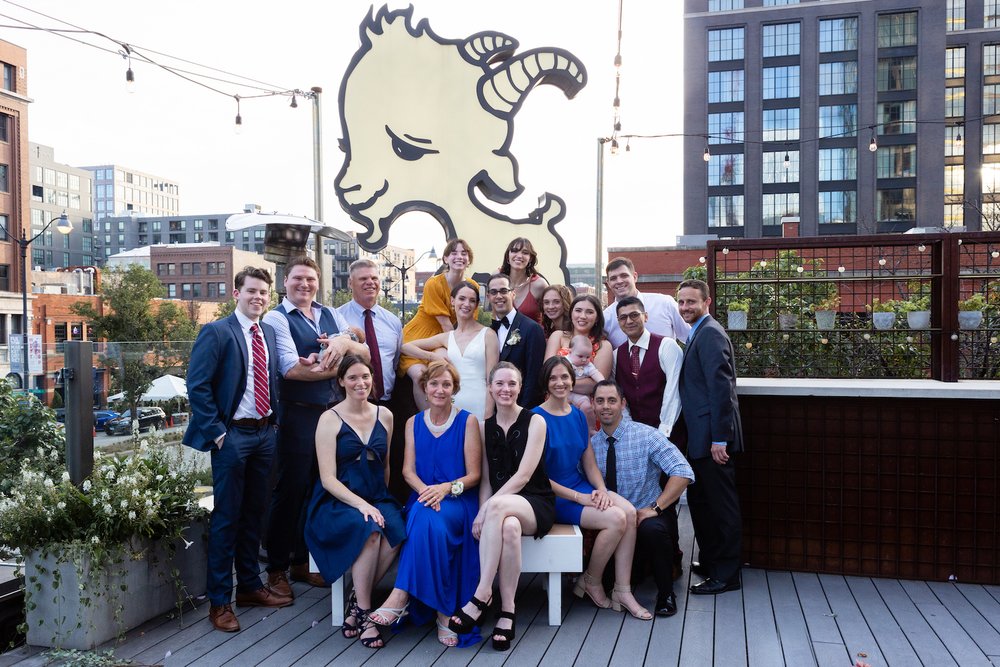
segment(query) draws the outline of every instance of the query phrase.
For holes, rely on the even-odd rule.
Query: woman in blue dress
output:
[[[557,356],[546,360],[541,369],[540,386],[547,388],[547,400],[533,410],[546,421],[545,465],[555,496],[556,521],[598,531],[587,570],[577,581],[573,591],[577,597],[588,596],[597,607],[604,608],[614,606],[617,611],[623,606],[634,616],[643,620],[650,620],[653,616],[637,602],[631,592],[631,571],[636,539],[636,511],[630,502],[607,489],[588,438],[588,425],[582,412],[569,401],[575,381],[574,368],[565,357]],[[607,596],[601,582],[603,573],[612,555],[615,560],[615,585],[611,601]]]
[[[454,366],[442,359],[429,363],[419,382],[430,407],[407,421],[406,430],[403,476],[413,490],[407,504],[406,541],[401,552],[395,587],[381,607],[370,614],[371,621],[379,625],[391,625],[406,615],[409,607],[412,620],[418,624],[429,622],[436,612],[439,642],[447,646],[466,646],[479,642],[478,632],[460,638],[447,627],[450,614],[474,593],[480,574],[478,546],[470,531],[479,507],[476,487],[481,477],[481,445],[478,419],[473,415],[452,405],[452,397],[460,390],[460,377]]]
[[[374,585],[382,578],[395,558],[400,544],[405,538],[405,526],[400,508],[387,489],[389,473],[389,446],[393,424],[392,413],[367,401],[374,385],[371,365],[354,355],[346,355],[339,365],[338,381],[347,397],[320,417],[316,435],[316,450],[320,476],[308,508],[305,535],[307,546],[325,580],[334,583],[350,568],[355,588],[347,608],[342,633],[345,638],[359,637],[367,648],[381,648],[382,642],[378,627],[368,619]]]

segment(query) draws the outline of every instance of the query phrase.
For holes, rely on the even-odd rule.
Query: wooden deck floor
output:
[[[714,597],[689,596],[686,591],[690,578],[686,563],[684,577],[674,585],[680,602],[677,616],[645,622],[577,600],[564,588],[564,622],[559,628],[548,627],[542,575],[523,576],[518,608],[518,634],[515,646],[507,653],[494,652],[487,641],[469,649],[446,649],[437,643],[434,627],[412,628],[388,638],[386,648],[373,652],[354,640],[345,640],[331,625],[327,591],[296,585],[296,605],[280,610],[253,608],[238,611],[243,630],[235,635],[213,631],[207,619],[207,604],[185,614],[183,620],[160,618],[130,633],[115,654],[138,665],[254,666],[387,665],[542,665],[681,665],[820,666],[847,667],[860,657],[873,665],[960,665],[1000,665],[1000,587],[809,574],[744,569],[742,590]],[[0,656],[0,667],[27,667],[49,664],[40,649],[24,647]],[[685,507],[681,515],[682,547],[689,562],[695,545]],[[655,592],[649,580],[638,591],[640,601],[651,605]]]

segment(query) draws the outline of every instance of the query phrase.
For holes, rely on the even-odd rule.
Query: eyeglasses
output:
[[[498,289],[489,289],[488,292],[489,296],[506,295],[513,291],[508,288],[500,288]]]
[[[617,320],[622,323],[629,321],[638,321],[645,313],[641,311],[634,311],[632,312],[625,313],[618,315]]]

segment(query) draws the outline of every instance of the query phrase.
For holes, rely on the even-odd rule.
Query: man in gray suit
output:
[[[699,280],[686,280],[679,285],[677,300],[680,313],[691,328],[682,363],[679,385],[683,419],[688,435],[687,455],[695,474],[696,483],[690,486],[687,495],[693,524],[700,551],[700,563],[692,565],[692,571],[706,579],[690,588],[693,594],[711,595],[740,589],[741,514],[736,486],[734,454],[743,450],[742,430],[736,391],[735,359],[732,345],[725,331],[708,312],[711,300],[707,283]]]

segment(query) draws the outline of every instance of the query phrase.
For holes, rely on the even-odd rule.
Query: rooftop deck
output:
[[[518,610],[518,637],[508,653],[495,653],[487,641],[468,649],[446,649],[437,642],[434,627],[412,628],[388,638],[385,649],[369,651],[355,640],[346,640],[330,625],[329,593],[295,583],[296,605],[278,610],[255,608],[237,610],[243,630],[233,635],[214,631],[207,619],[207,604],[185,613],[182,621],[163,617],[129,633],[115,654],[138,665],[214,666],[425,665],[585,665],[745,665],[771,667],[778,665],[846,667],[861,658],[877,667],[884,665],[1000,665],[1000,587],[957,583],[908,581],[744,569],[742,590],[715,597],[690,596],[686,591],[690,578],[688,567],[695,545],[686,507],[681,510],[681,540],[686,560],[684,577],[675,584],[680,612],[674,617],[645,622],[576,600],[564,586],[564,621],[560,627],[547,626],[544,575],[523,575]],[[0,667],[45,665],[48,661],[38,648],[24,647],[0,656]],[[649,580],[637,591],[641,602],[651,604],[655,593]]]

